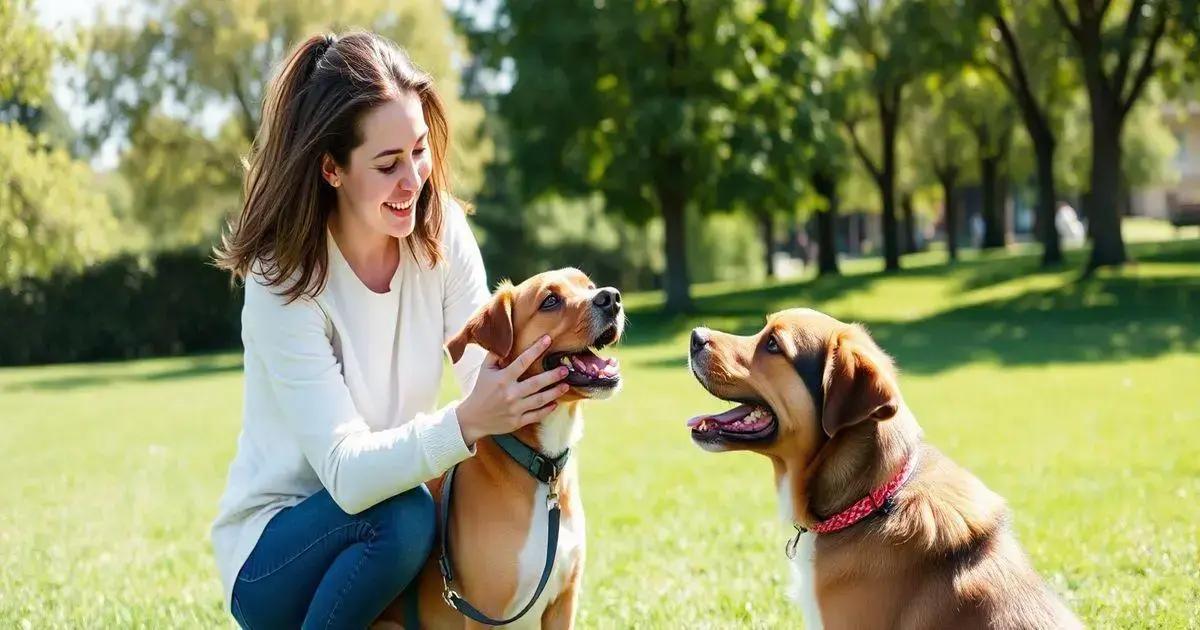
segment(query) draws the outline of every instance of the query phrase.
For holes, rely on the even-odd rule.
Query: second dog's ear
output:
[[[447,342],[447,348],[452,362],[457,363],[461,358],[468,344],[474,343],[505,360],[512,351],[514,334],[512,316],[512,304],[513,298],[511,288],[503,287],[493,295],[490,301],[472,316],[458,333]]]
[[[891,361],[873,341],[862,327],[856,325],[837,333],[829,347],[824,375],[825,391],[821,422],[825,433],[831,437],[841,429],[868,420],[880,421],[892,418],[898,412],[899,396]]]

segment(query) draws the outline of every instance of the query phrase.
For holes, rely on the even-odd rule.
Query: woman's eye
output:
[[[414,148],[413,153],[414,155],[419,156],[423,154],[427,149],[427,147],[419,147],[415,149]]]
[[[777,341],[775,337],[772,336],[767,339],[766,348],[767,352],[773,354],[780,354],[781,350]]]
[[[543,300],[539,308],[544,311],[553,309],[559,305],[561,300],[558,296],[551,294]]]
[[[394,172],[398,166],[400,160],[395,160],[388,166],[376,169],[385,174],[390,174]]]

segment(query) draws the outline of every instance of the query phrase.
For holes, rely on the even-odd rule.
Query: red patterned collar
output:
[[[789,541],[786,551],[789,558],[794,557],[795,547],[800,535],[809,531],[820,534],[833,533],[849,527],[859,522],[874,512],[890,508],[890,501],[911,477],[916,468],[918,457],[915,451],[908,458],[902,468],[884,484],[872,490],[869,494],[832,517],[818,522],[807,528],[794,523],[797,533],[796,537]]]

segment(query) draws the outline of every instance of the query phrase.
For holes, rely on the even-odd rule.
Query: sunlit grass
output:
[[[907,271],[890,277],[848,264],[847,277],[756,287],[699,287],[697,316],[664,317],[648,309],[658,296],[627,296],[631,309],[628,341],[614,352],[622,361],[627,383],[619,399],[590,407],[581,457],[589,549],[580,621],[584,627],[796,627],[802,619],[784,597],[787,575],[782,549],[788,528],[778,520],[768,464],[752,455],[709,455],[691,445],[682,421],[691,415],[724,406],[697,388],[684,367],[687,332],[697,323],[743,331],[757,329],[766,311],[804,305],[865,322],[900,363],[904,395],[933,442],[1009,499],[1015,528],[1036,566],[1089,625],[1099,627],[1185,627],[1200,614],[1200,385],[1200,241],[1134,245],[1139,265],[1078,282],[1079,251],[1066,269],[1041,274],[1032,252],[970,258],[954,268],[943,267],[937,252],[909,262]],[[0,370],[0,627],[210,627],[232,623],[224,611],[207,537],[241,420],[240,354],[228,353],[172,359]]]

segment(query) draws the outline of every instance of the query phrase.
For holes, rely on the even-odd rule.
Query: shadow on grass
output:
[[[1057,288],[1028,291],[1020,295],[954,308],[911,322],[865,322],[878,342],[893,355],[905,372],[935,373],[968,363],[993,362],[1005,365],[1031,365],[1124,360],[1152,357],[1175,351],[1200,351],[1200,274],[1145,278],[1113,276],[1076,281]],[[652,313],[633,315],[634,324],[625,342],[631,345],[659,343],[665,338],[683,336],[689,327],[717,319],[721,330],[745,335],[762,329],[765,314],[783,305],[819,304],[846,291],[862,289],[887,275],[871,274],[743,291],[697,300],[697,314],[671,317]],[[996,282],[1021,263],[993,261],[968,270],[965,276],[983,284]],[[686,365],[686,341],[680,341],[679,354],[639,363],[648,367],[674,367]],[[1168,260],[1190,260],[1188,250],[1161,253]],[[923,269],[903,273],[925,274]]]
[[[65,391],[81,388],[133,382],[162,382],[237,371],[242,371],[243,364],[240,356],[232,357],[225,355],[200,355],[189,358],[187,365],[143,373],[122,373],[103,364],[93,364],[90,373],[20,381],[4,386],[3,391],[12,393],[28,390],[53,391]]]
[[[1032,248],[1015,254],[1002,252],[983,252],[978,258],[957,264],[956,269],[962,276],[960,290],[967,291],[979,289],[1034,275],[1067,271],[1081,277],[1090,251],[1086,248],[1066,251],[1064,264],[1055,267],[1041,268],[1040,249]],[[1200,241],[1192,238],[1175,241],[1130,244],[1127,248],[1131,265],[1142,263],[1200,263]],[[944,272],[946,267],[938,267]]]
[[[1016,297],[953,309],[910,323],[882,323],[871,327],[872,334],[906,372],[934,373],[972,362],[993,362],[1005,365],[1032,365],[1129,360],[1153,357],[1171,352],[1200,350],[1200,277],[1142,279],[1126,278],[1091,279],[1056,289],[1027,292]]]

